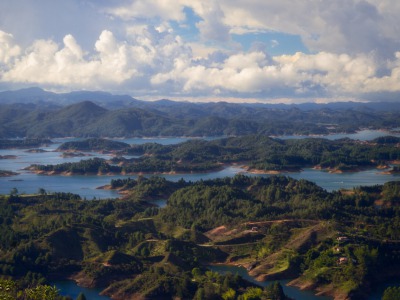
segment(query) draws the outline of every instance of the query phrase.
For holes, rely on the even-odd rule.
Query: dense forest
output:
[[[174,182],[155,176],[145,178],[145,174],[210,172],[234,165],[250,173],[279,173],[300,172],[305,168],[314,168],[332,172],[355,172],[376,167],[378,171],[397,175],[400,171],[400,138],[392,136],[381,137],[368,142],[348,139],[330,140],[320,138],[288,139],[272,138],[281,135],[316,135],[333,133],[354,132],[361,129],[390,129],[396,131],[400,126],[400,103],[346,103],[285,105],[277,104],[192,103],[163,100],[151,102],[136,100],[129,96],[95,92],[78,92],[57,94],[34,88],[18,91],[0,92],[0,149],[27,149],[31,152],[40,152],[57,137],[76,137],[85,138],[63,143],[57,150],[62,157],[89,156],[93,151],[109,154],[110,159],[94,158],[54,165],[31,165],[28,169],[36,173],[49,175],[134,174],[135,178],[114,179],[104,188],[118,190],[122,198],[88,201],[73,193],[49,193],[41,186],[35,194],[19,194],[15,187],[8,195],[0,195],[0,299],[35,300],[73,300],[68,296],[61,296],[51,282],[68,277],[83,286],[100,288],[104,294],[116,299],[194,299],[239,300],[262,299],[290,300],[276,280],[291,279],[291,285],[341,299],[364,299],[375,285],[400,276],[400,182],[329,192],[307,180],[295,180],[286,176],[246,176],[242,174],[231,177],[193,182],[182,180]],[[173,146],[151,143],[132,145],[113,140],[120,137],[221,137],[215,140],[193,139]],[[236,274],[221,274],[210,270],[216,264],[244,267],[257,280],[275,282],[265,287],[247,281]],[[381,299],[400,299],[399,287],[389,287]],[[11,176],[17,173],[0,169],[0,176]],[[162,208],[152,203],[161,199],[167,204]],[[12,159],[17,156],[5,154],[0,159]],[[87,299],[82,293],[77,300]]]
[[[5,149],[20,148],[25,149],[35,147],[42,147],[46,145],[48,145],[52,143],[52,141],[48,139],[36,138],[29,138],[25,139],[0,139],[0,149]]]
[[[100,287],[115,299],[126,299],[135,295],[149,298],[214,299],[286,299],[278,283],[262,288],[245,281],[235,274],[221,275],[206,269],[210,263],[228,263],[247,267],[251,275],[259,279],[297,278],[292,284],[310,286],[330,295],[347,295],[353,298],[365,296],[373,284],[398,274],[400,263],[400,210],[400,182],[390,182],[381,186],[362,187],[347,191],[328,192],[310,182],[281,176],[265,178],[239,175],[234,177],[194,182],[171,182],[159,177],[113,180],[110,184],[112,188],[125,189],[125,199],[83,201],[78,195],[67,193],[48,193],[42,187],[35,196],[14,193],[0,197],[0,261],[1,285],[10,284],[15,299],[28,299],[29,290],[36,286],[41,292],[51,290],[48,285],[50,279],[71,276],[83,285]],[[168,199],[166,207],[161,209],[146,201],[161,197]],[[60,295],[54,295],[54,299],[61,299]],[[387,292],[396,293],[395,288]]]
[[[328,170],[334,172],[358,171],[367,168],[387,168],[390,163],[400,159],[400,150],[399,146],[400,138],[387,136],[368,142],[362,142],[349,139],[331,140],[315,138],[282,140],[261,135],[240,136],[209,141],[201,140],[190,140],[183,143],[172,145],[163,145],[152,143],[131,146],[123,143],[100,139],[92,139],[64,143],[59,147],[59,151],[83,151],[104,149],[115,153],[115,157],[109,161],[102,159],[94,158],[75,163],[66,163],[55,165],[33,165],[29,168],[34,171],[50,174],[70,173],[75,174],[104,174],[165,173],[169,172],[176,173],[201,172],[219,169],[226,165],[237,164],[245,166],[247,171],[301,171],[302,168],[311,167]],[[139,156],[135,158],[125,158],[124,155]]]
[[[56,137],[131,137],[154,136],[235,136],[253,134],[275,135],[294,134],[306,135],[351,132],[365,128],[379,129],[400,127],[400,107],[395,103],[340,103],[323,105],[311,104],[296,105],[240,104],[222,102],[216,103],[193,103],[164,100],[149,102],[137,100],[127,96],[116,96],[111,94],[86,92],[65,94],[56,94],[37,90],[0,93],[0,138],[33,137],[51,138]]]

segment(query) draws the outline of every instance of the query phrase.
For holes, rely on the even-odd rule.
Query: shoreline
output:
[[[29,167],[25,169],[33,173],[38,175],[51,176],[128,176],[157,175],[175,175],[198,174],[202,174],[220,171],[226,168],[228,166],[222,167],[221,166],[216,168],[203,171],[194,171],[182,172],[172,171],[166,172],[168,171],[162,172],[157,171],[151,172],[112,172],[104,173],[98,172],[76,173],[68,171],[48,171],[36,170]]]
[[[233,137],[238,135],[227,135],[207,136],[203,135],[199,136],[187,135],[173,136],[167,135],[169,136],[118,136],[114,137],[108,136],[92,136],[88,137],[70,136],[55,136],[47,138],[52,141],[52,144],[57,144],[51,140],[56,140],[61,142],[62,144],[63,140],[76,139],[83,139],[95,138],[111,140],[138,139],[148,140],[155,139],[169,139],[173,138],[184,139],[201,139],[214,138],[219,139]],[[288,137],[313,138],[326,138],[331,136],[340,135],[347,135],[360,133],[364,131],[371,131],[380,132],[384,133],[388,135],[395,134],[395,135],[400,133],[396,126],[396,128],[380,128],[376,129],[362,128],[355,130],[340,132],[334,132],[310,134],[306,134],[296,133],[281,135],[268,135],[268,137],[280,139]],[[27,146],[21,147],[11,146],[12,147],[2,148],[0,149],[28,149],[32,147]],[[26,136],[22,138],[18,138],[20,140],[29,139],[31,138]],[[12,140],[16,138],[5,138],[3,139]]]
[[[4,170],[0,170],[0,177],[11,177],[16,176],[21,174],[16,172]]]
[[[51,176],[129,176],[158,175],[176,175],[199,174],[203,174],[221,171],[230,167],[236,167],[242,169],[238,174],[243,174],[243,173],[259,175],[275,175],[295,173],[300,173],[304,171],[304,168],[296,169],[268,170],[256,169],[251,168],[246,165],[242,165],[235,163],[230,164],[224,164],[224,165],[202,171],[186,171],[188,172],[181,171],[166,171],[162,172],[158,171],[136,172],[109,172],[105,173],[99,172],[89,172],[85,173],[65,171],[49,171],[37,170],[31,166],[24,169],[38,175]],[[357,168],[347,170],[343,170],[332,168],[323,168],[319,166],[310,167],[306,166],[305,168],[307,168],[332,174],[356,173],[368,170],[378,170],[376,171],[386,169],[380,166]],[[375,174],[388,175],[395,175],[400,174],[399,172],[386,171],[378,172]]]
[[[264,274],[260,276],[254,276],[250,275],[248,269],[247,271],[246,265],[241,264],[237,264],[233,262],[226,262],[222,263],[212,263],[208,265],[213,266],[222,266],[243,268],[247,275],[252,279],[256,285],[262,286],[261,283],[266,282],[270,282],[278,280],[289,281],[286,286],[290,287],[294,287],[302,291],[306,290],[311,291],[317,296],[323,296],[330,297],[335,300],[344,300],[348,299],[346,294],[334,289],[332,285],[324,286],[319,286],[310,282],[306,282],[302,281],[300,277],[294,278],[296,279],[290,278],[284,278],[274,279],[272,276],[269,280],[268,274]],[[248,281],[248,279],[241,277]],[[259,282],[260,284],[255,283],[255,282]]]

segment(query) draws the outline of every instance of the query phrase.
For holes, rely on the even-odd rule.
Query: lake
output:
[[[137,176],[55,176],[37,175],[21,169],[34,164],[57,164],[67,162],[76,162],[90,157],[61,158],[61,152],[53,152],[63,142],[80,139],[70,138],[64,139],[54,139],[54,144],[41,148],[49,152],[37,153],[30,153],[20,149],[0,149],[0,155],[17,155],[16,159],[0,160],[0,169],[19,172],[20,175],[8,177],[0,177],[0,194],[8,194],[13,187],[17,188],[20,193],[36,193],[40,187],[49,192],[71,192],[80,194],[85,199],[99,199],[114,198],[119,196],[116,191],[102,190],[96,188],[110,183],[111,179],[127,177],[135,178]],[[370,185],[381,184],[394,180],[400,180],[400,175],[381,175],[378,170],[368,170],[351,173],[333,174],[323,171],[311,169],[306,169],[301,172],[284,174],[297,179],[304,179],[312,181],[329,191],[345,188],[350,188],[362,185]],[[195,174],[161,175],[172,181],[176,181],[182,178],[193,181],[225,177],[234,175],[244,171],[238,167],[233,166],[214,172]],[[80,292],[84,292],[88,300],[105,300],[111,298],[98,295],[99,290],[81,288],[72,281],[58,281],[54,283],[61,291],[61,295],[70,295],[75,299]],[[330,139],[337,139],[347,137],[362,140],[370,140],[380,136],[391,135],[400,136],[400,134],[394,134],[383,131],[364,130],[354,134],[341,134],[321,136]],[[179,143],[191,139],[187,138],[171,137],[173,138],[144,138],[114,139],[131,144],[141,144],[149,142],[154,142],[166,145]],[[316,296],[310,291],[301,291],[297,288],[284,286],[288,281],[281,281],[284,288],[285,293],[295,299],[330,299]],[[213,271],[237,273],[250,281],[254,280],[247,273],[245,269],[241,268],[222,266],[213,266]],[[381,285],[368,300],[379,300],[385,286]],[[93,156],[108,159],[112,155],[93,153],[88,153]],[[159,199],[153,203],[161,207],[165,206],[165,200]],[[305,138],[300,136],[287,136],[282,138]],[[251,176],[271,176],[269,175],[261,175],[247,174]],[[216,137],[204,138],[210,140]],[[270,284],[262,283],[257,284]]]
[[[58,164],[68,162],[75,162],[92,157],[98,157],[108,159],[112,157],[110,154],[88,153],[89,157],[79,157],[65,158],[61,157],[61,152],[53,152],[61,143],[80,139],[72,138],[54,139],[54,143],[41,149],[49,152],[37,153],[30,153],[20,149],[0,149],[0,155],[16,155],[17,159],[0,159],[0,169],[21,173],[19,175],[8,177],[0,177],[0,194],[9,194],[12,188],[16,188],[19,193],[36,193],[39,188],[43,188],[48,192],[74,192],[87,199],[98,199],[115,198],[119,196],[116,191],[97,189],[98,187],[109,184],[111,179],[132,177],[137,176],[84,176],[80,175],[72,176],[48,176],[35,174],[22,169],[34,164]],[[305,179],[313,182],[329,191],[366,185],[384,184],[389,181],[400,180],[400,175],[384,175],[375,169],[358,172],[337,174],[332,174],[325,171],[310,169],[305,169],[301,172],[283,174],[298,179]],[[240,167],[232,166],[215,172],[192,174],[161,175],[169,180],[176,181],[182,178],[188,181],[193,181],[233,176],[244,171]],[[115,139],[123,142],[139,144],[153,142],[166,145],[179,143],[191,139],[186,137],[173,137],[169,138],[141,138]],[[354,134],[344,134],[323,136],[331,139],[336,138],[351,137],[366,140],[389,134],[388,132],[380,131],[365,130]],[[243,173],[252,176],[271,176],[269,175],[256,175]],[[209,137],[208,140],[217,139],[214,137]]]
[[[116,191],[102,190],[96,188],[110,183],[111,179],[126,177],[134,178],[137,176],[55,176],[37,175],[21,169],[34,164],[57,164],[67,162],[75,162],[91,157],[82,157],[62,158],[60,152],[53,152],[61,143],[80,139],[72,138],[54,139],[55,143],[41,149],[49,152],[37,153],[29,153],[22,149],[0,150],[0,155],[16,155],[17,159],[0,160],[0,169],[19,172],[20,175],[0,178],[0,194],[8,194],[13,187],[17,188],[20,193],[36,193],[40,187],[49,192],[71,192],[80,194],[85,199],[97,199],[114,198],[119,196]],[[312,181],[329,191],[345,188],[351,188],[356,186],[381,184],[393,180],[400,180],[400,176],[379,174],[379,170],[367,170],[359,172],[350,173],[334,174],[323,171],[311,169],[305,169],[301,172],[284,174],[297,179],[304,179]],[[193,181],[233,176],[244,171],[240,167],[231,166],[219,171],[206,173],[194,174],[162,175],[169,180],[176,181],[182,178]],[[87,299],[100,300],[111,299],[108,297],[99,295],[100,290],[92,289],[86,289],[78,286],[72,281],[64,280],[53,283],[60,289],[62,295],[69,295],[76,298],[81,291],[86,295]],[[391,135],[400,136],[400,134],[393,134],[383,131],[364,130],[353,134],[336,134],[323,137],[330,139],[337,139],[347,137],[362,140],[370,140],[380,136]],[[131,144],[140,144],[152,142],[165,145],[185,142],[191,138],[170,137],[172,138],[142,138],[114,139]],[[301,291],[294,287],[284,285],[289,281],[284,279],[281,283],[286,294],[295,299],[330,299],[316,296],[310,291]],[[249,276],[244,268],[228,266],[211,266],[212,271],[223,273],[230,272],[237,273],[250,281],[255,282],[253,278]],[[383,285],[379,286],[370,300],[379,299],[384,289]],[[112,158],[109,154],[87,153],[93,156],[107,159]],[[159,199],[153,203],[162,207],[166,204],[166,199]],[[281,138],[306,138],[302,136],[286,136]],[[255,283],[264,286],[271,282]],[[270,175],[261,175],[247,174],[251,176],[272,176]],[[210,141],[216,137],[204,138]]]
[[[57,281],[50,283],[51,286],[55,285],[59,291],[59,293],[63,296],[69,296],[73,298],[71,299],[76,299],[80,293],[83,293],[88,300],[110,300],[111,298],[107,296],[103,296],[98,294],[101,292],[101,289],[97,289],[93,288],[93,289],[81,287],[77,285],[74,281],[68,280],[59,280],[61,281]]]

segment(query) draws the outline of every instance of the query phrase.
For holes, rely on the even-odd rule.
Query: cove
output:
[[[95,300],[111,300],[111,298],[107,296],[104,296],[100,295],[101,290],[100,289],[92,288],[86,288],[78,286],[74,281],[68,280],[61,280],[53,282],[52,281],[51,285],[55,285],[59,291],[60,295],[65,296],[69,296],[73,298],[71,299],[76,299],[80,293],[83,293],[86,297],[86,299]]]
[[[222,274],[232,273],[230,274],[237,274],[246,280],[259,286],[263,287],[267,286],[271,284],[276,281],[267,281],[261,282],[257,281],[247,273],[246,269],[242,267],[225,265],[210,265],[206,266],[212,271]],[[321,296],[316,296],[313,291],[301,290],[295,287],[287,286],[290,280],[277,280],[282,286],[284,293],[289,297],[298,300],[328,300],[332,299],[331,297]]]

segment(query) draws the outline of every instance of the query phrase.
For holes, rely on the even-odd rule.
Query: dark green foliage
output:
[[[127,298],[135,294],[145,297],[171,299],[175,297],[186,299],[285,299],[280,286],[275,284],[263,289],[255,287],[232,275],[221,275],[204,270],[204,265],[225,261],[234,255],[259,264],[272,262],[274,257],[286,264],[290,270],[317,285],[331,284],[347,293],[358,293],[369,283],[376,282],[378,278],[396,271],[400,265],[399,247],[400,217],[398,202],[398,182],[390,182],[382,186],[365,187],[343,192],[328,192],[305,180],[295,180],[284,176],[256,177],[238,176],[195,182],[171,182],[159,177],[130,179],[113,181],[113,186],[126,188],[131,194],[124,200],[83,201],[73,194],[8,195],[0,197],[0,275],[18,279],[18,288],[44,285],[50,274],[69,274],[79,272],[97,286],[109,288],[109,292]],[[222,225],[236,229],[242,234],[215,241],[206,231]],[[169,196],[167,208],[154,209],[142,200]],[[252,228],[257,221],[264,225],[253,232]],[[235,139],[227,139],[226,144],[240,142]],[[338,241],[337,236],[346,236],[345,240]],[[266,140],[259,143],[270,143]]]
[[[121,172],[121,167],[109,165],[104,159],[98,158],[93,158],[86,160],[82,160],[76,163],[66,163],[55,165],[32,165],[33,169],[39,171],[60,173],[65,172],[70,172],[74,174],[80,174],[84,175],[84,174],[116,172]]]
[[[219,225],[248,220],[261,220],[266,218],[305,217],[312,218],[329,217],[331,212],[329,205],[331,195],[314,184],[304,180],[297,181],[286,177],[272,177],[268,178],[254,177],[247,177],[240,175],[231,178],[217,179],[210,181],[203,181],[195,183],[188,187],[180,189],[169,197],[167,207],[163,209],[160,216],[167,222],[171,222],[189,228],[193,225],[206,230]]]
[[[209,141],[201,140],[191,140],[180,144],[163,146],[156,144],[135,145],[129,148],[126,144],[99,139],[91,139],[79,142],[73,142],[61,147],[84,149],[89,149],[93,147],[97,149],[103,145],[109,150],[120,150],[119,155],[128,154],[143,155],[139,158],[129,159],[121,157],[113,158],[111,163],[99,158],[84,160],[78,163],[67,163],[56,165],[32,165],[31,169],[44,172],[71,172],[75,174],[102,173],[159,173],[172,172],[182,173],[210,171],[220,169],[222,165],[235,163],[246,164],[250,169],[288,171],[301,171],[302,168],[315,166],[342,171],[355,171],[365,168],[372,168],[392,160],[400,159],[400,149],[392,145],[379,145],[364,143],[348,139],[332,141],[323,139],[280,140],[271,138],[264,135],[250,135],[248,136],[227,138]]]
[[[70,298],[60,296],[58,291],[56,287],[47,285],[37,284],[33,284],[28,288],[24,288],[20,286],[18,282],[11,280],[0,279],[0,299],[5,300],[62,300],[66,300]]]
[[[386,288],[383,295],[382,300],[400,300],[400,287],[390,287]]]
[[[400,182],[388,182],[383,185],[382,193],[383,197],[383,200],[394,205],[399,205],[400,203]]]
[[[127,148],[129,148],[129,144],[121,142],[105,139],[96,138],[93,138],[80,141],[72,141],[63,143],[57,150],[60,151],[72,150],[87,151],[100,151],[121,150]]]
[[[86,300],[87,299],[86,296],[82,293],[80,293],[77,298],[76,300]]]
[[[274,105],[219,103],[181,103],[169,101],[167,105],[163,101],[147,102],[134,100],[127,96],[115,96],[96,93],[89,98],[73,95],[71,102],[64,99],[57,99],[56,103],[76,103],[65,107],[57,107],[53,104],[49,107],[30,104],[0,105],[0,137],[10,137],[14,138],[19,136],[36,137],[63,137],[67,136],[86,137],[164,136],[215,136],[244,135],[257,133],[271,135],[296,134],[325,134],[334,132],[353,132],[362,128],[394,128],[399,126],[399,107],[393,104],[396,108],[385,109],[374,107],[372,113],[358,109],[358,104],[348,104],[348,109],[344,107],[334,107],[328,108],[316,105],[309,109],[283,105]],[[95,101],[106,107],[116,104],[116,108],[121,108],[117,103],[131,104],[122,109],[107,110],[89,101],[77,102],[88,99]],[[114,99],[106,102],[106,98]],[[45,97],[58,97],[54,95]]]
[[[283,289],[280,283],[279,282],[275,282],[265,288],[264,292],[267,299],[276,300],[285,300],[286,298],[285,293],[284,295]]]
[[[400,139],[399,137],[389,136],[383,136],[385,137],[380,137],[373,140],[371,141],[378,144],[396,144],[400,143]]]
[[[44,145],[48,145],[52,143],[52,141],[48,139],[40,138],[29,138],[25,139],[11,139],[13,140],[0,139],[0,149],[19,148],[30,148],[39,147]]]

